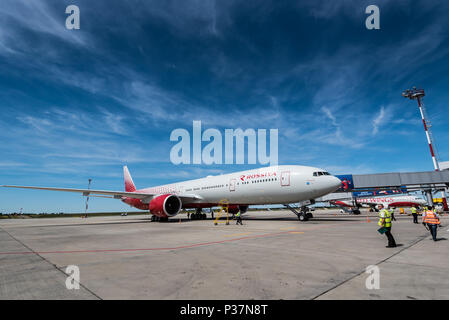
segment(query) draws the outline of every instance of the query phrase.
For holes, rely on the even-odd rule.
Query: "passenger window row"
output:
[[[204,190],[211,189],[224,187],[224,185],[214,185],[216,186],[212,186],[202,187],[201,190]]]
[[[273,181],[277,181],[279,179],[275,178],[271,178],[267,179],[264,179],[251,181],[251,183],[258,183],[269,182]],[[225,187],[225,185],[215,185],[217,186],[213,186],[201,187],[201,190],[205,190],[217,188]],[[242,185],[250,183],[249,181],[245,181],[241,183]],[[239,182],[235,184],[237,185],[241,184]],[[226,188],[228,185],[229,184],[226,184]]]
[[[277,181],[277,178],[271,178],[267,179],[264,179],[251,181],[251,183],[261,183],[266,182]],[[248,181],[247,183],[249,183]]]

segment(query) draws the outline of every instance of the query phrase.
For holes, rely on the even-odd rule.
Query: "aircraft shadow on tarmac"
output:
[[[59,224],[39,225],[38,227],[71,227],[80,226],[85,227],[103,225],[131,224],[152,222],[150,217],[144,217],[139,219],[121,219],[118,221],[104,222],[100,222],[84,223],[80,221],[80,223],[63,224]],[[299,222],[297,217],[293,215],[290,217],[246,217],[242,217],[243,222],[248,221],[288,221]],[[315,217],[306,222],[300,222],[302,223],[325,222],[338,222],[359,221],[363,221],[359,218],[344,217],[333,218],[327,217]],[[186,217],[179,218],[175,217],[163,222],[155,222],[158,223],[183,223],[200,221],[202,220],[193,220]],[[231,224],[236,222],[236,220],[231,218],[229,220]],[[205,221],[211,221],[216,220],[209,217]],[[227,219],[221,216],[220,221],[224,221]],[[23,226],[26,227],[35,227],[37,226]]]
[[[242,222],[249,221],[293,221],[298,222],[298,218],[293,215],[290,217],[242,217]],[[345,217],[338,218],[316,217],[318,218],[313,218],[305,223],[316,222],[330,222],[337,221],[335,222],[361,221],[361,219]],[[184,222],[190,222],[190,221],[194,222],[197,220],[186,219],[188,218],[182,218],[181,221]],[[169,220],[169,222],[179,222],[179,219],[174,218]],[[231,223],[237,221],[234,219],[228,219]],[[220,221],[225,221],[227,218],[220,218]],[[216,220],[208,217],[206,220]]]

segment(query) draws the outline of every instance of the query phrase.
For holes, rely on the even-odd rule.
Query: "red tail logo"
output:
[[[124,166],[124,173],[125,191],[128,192],[132,192],[136,191],[136,188],[133,181],[128,169],[127,166]]]

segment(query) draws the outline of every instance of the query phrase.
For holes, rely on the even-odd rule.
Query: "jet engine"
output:
[[[182,203],[179,197],[173,194],[167,194],[161,195],[151,200],[149,204],[149,209],[150,213],[158,217],[166,218],[167,217],[173,217],[177,215],[180,211],[182,207]]]

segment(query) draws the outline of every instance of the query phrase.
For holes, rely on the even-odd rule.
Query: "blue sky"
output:
[[[322,166],[334,174],[432,170],[432,164],[416,103],[401,97],[401,91],[414,85],[427,89],[426,103],[441,160],[449,160],[448,131],[449,95],[449,3],[444,1],[323,1],[213,1],[209,0],[157,1],[2,0],[0,4],[0,150],[0,184],[15,184],[72,187],[86,187],[88,178],[93,178],[93,189],[123,190],[122,165],[127,164],[138,188],[256,167],[247,165],[172,165],[169,158],[170,150],[174,143],[169,141],[171,130],[178,128],[191,129],[193,120],[201,120],[204,128],[279,129],[279,163]],[[84,199],[76,194],[1,189],[0,194],[0,212],[18,211],[22,207],[25,212],[83,211]],[[65,7],[71,4],[79,5],[81,13],[81,30],[65,29]],[[381,30],[365,29],[365,8],[370,4],[379,5],[381,12]],[[118,201],[93,198],[89,205],[92,211],[117,211],[128,208]]]

